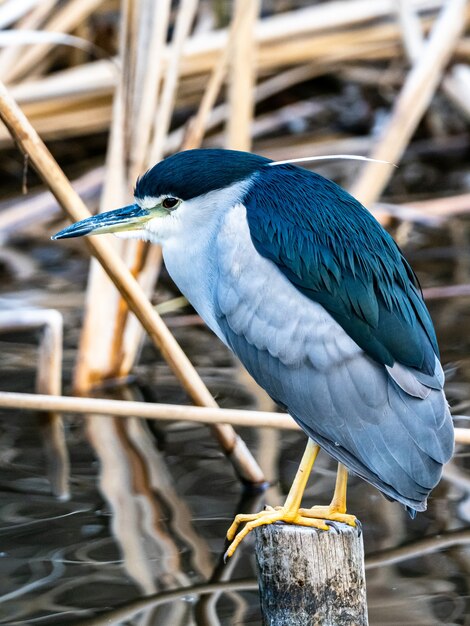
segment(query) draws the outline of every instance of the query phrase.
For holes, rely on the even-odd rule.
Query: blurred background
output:
[[[128,204],[136,177],[163,157],[182,149],[213,146],[252,151],[277,160],[323,155],[354,154],[383,159],[399,167],[342,160],[326,161],[308,165],[352,191],[394,236],[417,273],[436,326],[447,379],[446,390],[458,426],[467,426],[470,402],[470,4],[464,0],[179,0],[3,0],[0,4],[0,76],[92,212]],[[226,566],[221,562],[225,533],[235,514],[281,503],[293,477],[305,443],[303,433],[255,428],[238,429],[271,485],[263,494],[243,486],[208,428],[198,424],[107,417],[43,415],[3,409],[0,416],[0,624],[100,624],[192,626],[253,625],[260,623],[252,537],[248,538]],[[0,390],[103,397],[191,405],[191,400],[100,268],[90,257],[84,241],[52,242],[49,237],[69,221],[0,124]],[[470,625],[470,482],[468,448],[460,444],[425,512],[412,521],[401,508],[358,479],[350,479],[349,507],[364,527],[370,624],[376,625]],[[221,407],[277,410],[181,297],[160,263],[159,248],[111,239]],[[323,453],[306,492],[305,505],[328,503],[334,485],[336,465]]]

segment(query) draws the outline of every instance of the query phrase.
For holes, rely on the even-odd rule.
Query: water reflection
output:
[[[60,502],[49,494],[36,415],[2,412],[0,422],[0,624],[86,624],[236,626],[260,624],[254,565],[253,540],[249,537],[226,567],[222,562],[225,532],[234,514],[280,503],[291,482],[304,445],[301,433],[246,429],[241,432],[273,484],[265,494],[244,494],[229,464],[203,425],[155,423],[99,417],[68,420],[67,438],[72,464],[71,500]],[[469,448],[460,447],[445,472],[444,480],[431,498],[428,511],[412,522],[398,505],[386,501],[376,490],[357,479],[351,479],[349,507],[362,520],[366,546],[370,624],[383,626],[404,625],[470,624],[469,588],[470,574],[470,499]],[[271,409],[269,401],[245,378],[228,352],[202,327],[179,327],[174,331],[221,405]],[[447,370],[449,399],[457,414],[469,414],[470,378],[469,337],[462,331],[469,315],[469,297],[431,302]],[[136,372],[136,383],[119,391],[120,397],[184,403],[187,399],[159,357],[148,344]],[[66,325],[65,365],[66,385],[72,371],[80,312],[78,288],[62,268],[60,276],[38,275],[36,284],[48,283],[49,297],[35,291],[35,304],[51,306],[49,296],[64,313]],[[448,254],[445,260],[435,257],[425,233],[409,242],[409,255],[425,285],[470,282],[466,260],[456,262],[459,254]],[[34,386],[35,342],[3,337],[0,344],[1,389],[32,391]],[[306,494],[305,506],[328,501],[334,486],[335,466],[326,455],[321,455]],[[460,244],[453,230],[443,243],[454,251]],[[4,285],[2,296],[10,300],[13,293]],[[25,292],[30,292],[31,284],[24,283]]]

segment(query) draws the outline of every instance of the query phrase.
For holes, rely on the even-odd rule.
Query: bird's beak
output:
[[[132,204],[119,209],[99,214],[88,218],[73,224],[52,236],[52,240],[78,237],[90,235],[136,230],[141,229],[146,222],[156,216],[157,211],[154,209],[149,210],[142,208],[136,204]]]

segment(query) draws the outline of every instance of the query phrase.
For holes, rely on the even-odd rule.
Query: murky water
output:
[[[247,539],[231,562],[223,566],[224,534],[234,515],[281,503],[290,483],[306,440],[302,434],[256,429],[240,430],[273,484],[265,494],[246,494],[206,427],[99,417],[87,422],[81,417],[67,418],[67,439],[72,461],[71,499],[63,502],[50,495],[37,415],[2,410],[0,417],[0,624],[105,624],[189,626],[193,624],[215,626],[260,624],[252,538]],[[412,522],[399,505],[386,501],[379,493],[358,479],[350,480],[349,507],[362,521],[365,539],[370,624],[380,626],[405,625],[470,624],[469,584],[470,580],[470,476],[467,471],[470,448],[460,447],[442,482],[431,498],[428,511]],[[10,250],[32,265],[21,277],[12,257],[3,264],[0,307],[37,306],[58,308],[65,316],[64,391],[68,392],[78,336],[87,262],[78,252],[79,246],[50,244],[43,238],[21,238],[12,243]],[[470,229],[466,220],[458,219],[435,231],[402,229],[397,233],[425,287],[470,282],[468,243]],[[175,334],[222,406],[255,408],[266,401],[256,394],[227,350],[205,329],[197,325],[174,328]],[[470,299],[458,298],[430,302],[447,371],[447,393],[456,414],[470,414]],[[158,354],[147,344],[131,385],[112,392],[120,397],[184,403],[188,401]],[[0,335],[1,390],[33,392],[37,339],[35,334]],[[332,493],[336,468],[326,455],[320,457],[306,493],[305,504],[326,503]],[[159,292],[168,295],[169,283],[164,278]]]

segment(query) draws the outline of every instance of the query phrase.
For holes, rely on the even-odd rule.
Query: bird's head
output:
[[[134,194],[134,203],[119,209],[99,214],[76,223],[55,234],[52,239],[61,239],[107,233],[113,233],[124,238],[134,238],[162,243],[183,231],[187,233],[208,218],[209,213],[223,208],[223,204],[228,208],[240,200],[246,190],[253,175],[269,163],[268,159],[250,153],[217,149],[201,149],[181,152],[164,160],[146,172],[137,182]]]

